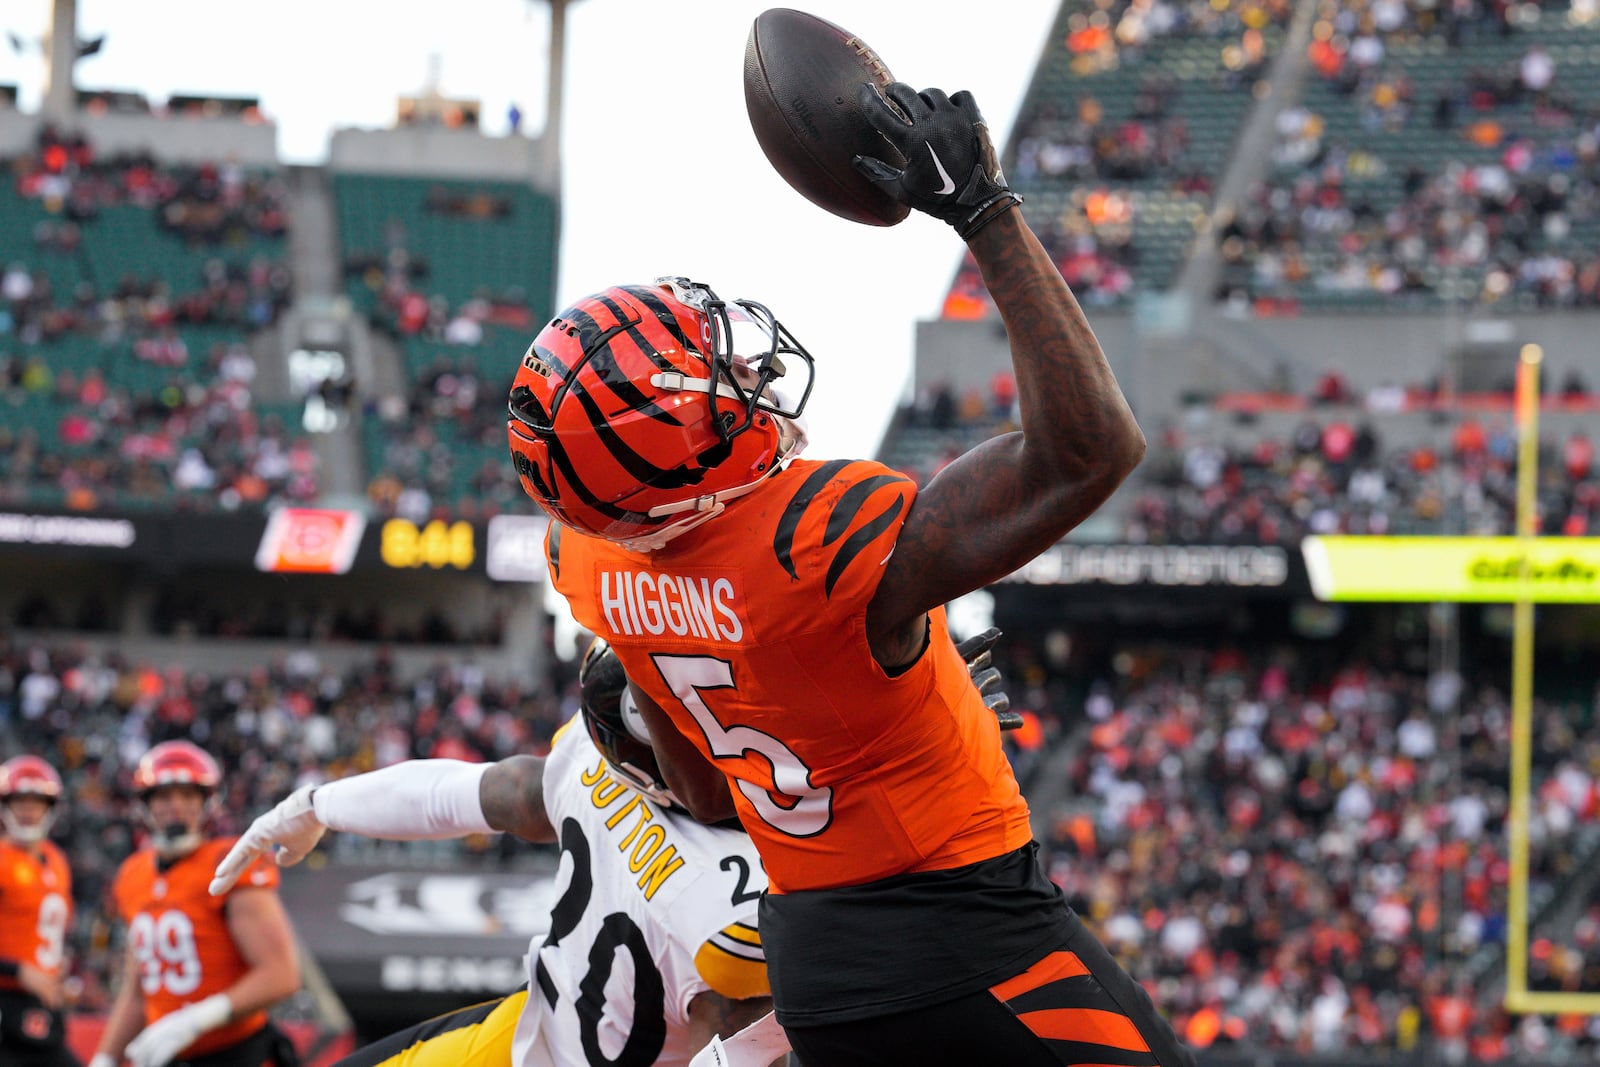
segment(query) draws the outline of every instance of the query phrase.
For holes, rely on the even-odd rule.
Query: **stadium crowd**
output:
[[[1598,1047],[1600,1027],[1587,1017],[1507,1017],[1489,966],[1469,966],[1503,944],[1506,903],[1505,778],[1510,717],[1504,694],[1445,671],[1423,678],[1353,660],[1316,672],[1289,648],[1244,653],[1224,647],[1128,651],[1123,685],[1097,688],[1085,701],[1086,741],[1070,762],[1071,796],[1053,815],[1051,874],[1197,1048],[1225,1042],[1310,1053],[1413,1048],[1428,1040],[1452,1063],[1468,1052],[1485,1063],[1515,1053],[1538,1057]],[[1600,731],[1590,693],[1570,704],[1537,707],[1532,879],[1537,888],[1573,873],[1582,847],[1593,847]],[[1570,979],[1592,975],[1599,960],[1592,913],[1584,937],[1555,951],[1566,955]]]
[[[1278,433],[1251,427],[1248,414],[1234,431],[1224,427],[1228,414],[1215,415],[1198,429],[1178,420],[1154,435],[1140,478],[1121,513],[1121,539],[1134,544],[1296,544],[1309,533],[1400,534],[1439,533],[1502,535],[1514,532],[1517,445],[1507,395],[1487,398],[1485,411],[1459,411],[1433,390],[1380,385],[1359,396],[1333,371],[1319,379],[1310,398],[1275,395],[1250,399],[1304,411],[1290,431]],[[901,430],[920,434],[921,447],[893,461],[922,483],[974,440],[1015,429],[1015,383],[1000,373],[985,387],[958,391],[938,382],[927,387],[900,412]],[[1540,450],[1539,530],[1551,534],[1582,537],[1600,531],[1600,471],[1593,432],[1581,425],[1545,434]],[[1576,412],[1593,411],[1594,399],[1582,377],[1573,372],[1561,383],[1558,403]],[[1434,412],[1441,422],[1405,432],[1384,419],[1407,412]]]
[[[1500,693],[1444,672],[1427,679],[1353,658],[1312,664],[1287,647],[1246,654],[1193,647],[1127,648],[1104,678],[1088,678],[1059,655],[1059,635],[1013,642],[1000,658],[1015,705],[1034,715],[1039,736],[1012,759],[1068,777],[1067,800],[1043,817],[1050,874],[1197,1046],[1219,1042],[1308,1051],[1456,1043],[1478,1055],[1596,1045],[1600,1032],[1564,1019],[1517,1022],[1499,1013],[1471,961],[1503,940],[1506,705]],[[343,674],[323,668],[309,648],[293,652],[271,668],[190,673],[60,645],[10,639],[0,644],[0,754],[38,752],[62,771],[69,798],[54,834],[71,855],[80,910],[72,938],[80,1008],[103,1007],[113,949],[102,901],[111,874],[142,832],[127,783],[137,757],[159,740],[190,738],[217,756],[226,770],[218,828],[237,830],[295,787],[420,756],[488,760],[542,748],[575,706],[571,678],[555,674],[534,691],[495,683],[463,659],[402,683],[383,654]],[[1570,873],[1581,824],[1600,811],[1600,728],[1593,708],[1546,706],[1539,712],[1533,878],[1541,886]],[[1571,943],[1547,941],[1534,980],[1556,983],[1600,968],[1600,915],[1590,914]],[[478,838],[463,846],[480,864],[505,861],[509,842]],[[336,834],[325,846],[347,861],[367,854],[372,843]],[[415,845],[459,864],[463,845]]]
[[[266,669],[188,671],[63,644],[51,644],[0,637],[0,759],[25,751],[42,756],[60,771],[68,797],[53,834],[70,856],[78,905],[72,939],[81,1010],[105,1008],[113,951],[104,903],[110,879],[144,832],[128,783],[139,758],[153,744],[172,739],[191,739],[213,754],[225,769],[216,829],[236,832],[298,785],[422,757],[492,760],[545,746],[557,725],[576,710],[575,695],[559,679],[535,692],[496,682],[461,656],[418,679],[401,682],[384,652],[343,674],[322,666],[308,646]],[[343,855],[371,849],[370,842],[340,836],[328,846]],[[474,839],[465,848],[493,857],[510,841]]]
[[[1293,313],[1307,294],[1548,307],[1593,307],[1600,303],[1600,259],[1590,239],[1600,207],[1600,67],[1563,49],[1560,63],[1541,39],[1530,42],[1510,61],[1474,49],[1475,42],[1514,40],[1523,27],[1565,19],[1569,31],[1593,41],[1594,5],[1528,5],[1497,3],[1421,4],[1330,4],[1317,25],[1309,56],[1315,80],[1329,90],[1280,111],[1272,177],[1256,185],[1218,235],[1224,270],[1217,297],[1260,314]],[[1454,63],[1454,76],[1419,90],[1416,51],[1392,52],[1389,44],[1443,41]],[[1434,147],[1453,156],[1449,163],[1428,163]],[[1359,130],[1336,120],[1348,110]]]
[[[82,136],[64,137],[45,126],[33,151],[7,162],[16,196],[33,207],[0,211],[0,228],[17,231],[31,217],[32,251],[12,249],[0,269],[0,409],[0,498],[10,503],[39,502],[75,508],[160,505],[196,509],[256,506],[272,496],[308,501],[318,493],[316,458],[303,436],[290,432],[277,415],[260,412],[251,395],[257,368],[244,342],[250,331],[273,323],[291,298],[291,278],[275,251],[286,229],[286,191],[279,179],[248,174],[234,162],[177,167],[134,153],[101,158]],[[110,210],[149,213],[158,245],[202,250],[194,277],[184,277],[170,251],[119,231],[90,239]]]
[[[503,396],[507,387],[498,375],[486,375],[466,352],[457,357],[439,353],[413,377],[406,396],[373,402],[366,415],[381,437],[366,495],[378,514],[407,518],[420,523],[431,517],[482,519],[504,512],[526,513],[531,507],[512,467],[504,461],[505,440]],[[514,343],[503,333],[498,335],[506,351],[513,350]]]
[[[1171,428],[1154,451],[1146,485],[1132,500],[1123,536],[1134,543],[1297,544],[1306,534],[1434,534],[1505,535],[1515,531],[1517,453],[1515,436],[1508,418],[1461,417],[1447,433],[1425,441],[1386,445],[1375,423],[1363,418],[1306,418],[1286,440],[1268,434],[1243,445],[1224,445],[1205,433],[1188,440],[1181,428]],[[1595,463],[1595,441],[1584,429],[1544,441],[1538,500],[1541,532],[1583,537],[1600,529],[1600,470]]]
[[[0,355],[0,407],[15,413],[0,425],[0,502],[58,502],[72,509],[161,506],[187,510],[226,510],[263,505],[270,497],[309,502],[319,493],[318,459],[306,436],[291,431],[277,414],[256,411],[250,394],[256,366],[243,345],[218,344],[186,374],[174,374],[158,390],[144,392],[113,384],[98,370],[55,370],[40,356],[26,362]],[[28,410],[52,415],[53,426],[22,418]]]
[[[1067,5],[1066,35],[1059,42],[1071,58],[1073,73],[1082,76],[1127,65],[1137,65],[1150,43],[1167,38],[1197,38],[1225,42],[1241,54],[1230,65],[1238,87],[1248,88],[1249,80],[1259,72],[1263,53],[1262,31],[1287,26],[1294,5],[1281,0],[1093,0]]]

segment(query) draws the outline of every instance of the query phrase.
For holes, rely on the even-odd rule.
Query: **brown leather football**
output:
[[[757,16],[748,38],[744,66],[745,97],[752,128],[766,156],[781,176],[811,202],[841,217],[869,225],[892,226],[905,218],[909,210],[855,170],[851,159],[858,154],[874,156],[900,168],[905,158],[868,122],[857,100],[860,84],[871,81],[881,89],[895,80],[873,49],[851,33],[819,17],[795,9],[772,8]]]

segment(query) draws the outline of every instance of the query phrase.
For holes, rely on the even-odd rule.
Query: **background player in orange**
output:
[[[276,891],[280,875],[272,862],[253,863],[230,893],[214,897],[207,891],[213,870],[232,845],[233,837],[207,837],[204,828],[222,775],[213,757],[185,740],[156,745],[141,759],[132,780],[150,828],[150,843],[124,861],[111,890],[116,910],[127,926],[127,953],[121,985],[91,1067],[114,1067],[123,1056],[135,1067],[162,1067],[171,1063],[201,1067],[261,1067],[275,1058],[285,1062],[287,1041],[270,1023],[265,1010],[299,988],[299,968],[292,930]]]
[[[61,977],[64,965],[64,941],[71,915],[71,874],[62,852],[47,838],[62,789],[61,778],[47,762],[33,755],[21,755],[0,764],[0,964],[0,1062],[10,1067],[77,1067],[78,1062],[66,1048]]]
[[[863,85],[860,102],[905,166],[858,156],[855,166],[894,197],[953,226],[974,257],[1008,331],[1023,429],[987,440],[948,465],[924,487],[876,461],[797,459],[813,358],[761,303],[722,300],[709,287],[680,278],[608,289],[561,311],[524,353],[510,393],[509,446],[524,488],[553,518],[547,545],[551,575],[581,625],[609,641],[629,676],[668,784],[698,819],[737,814],[759,850],[770,881],[759,912],[777,1018],[806,1067],[1118,1064],[1128,1067],[1189,1067],[1194,1060],[1143,991],[1084,926],[1039,866],[1027,806],[988,714],[947,634],[944,604],[1014,573],[1097,509],[1141,460],[1145,442],[1101,348],[1061,273],[1018,211],[972,96]]]

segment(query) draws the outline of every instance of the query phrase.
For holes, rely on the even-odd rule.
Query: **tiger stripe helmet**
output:
[[[558,314],[536,337],[521,360],[510,394],[508,436],[513,462],[526,492],[560,525],[647,551],[721,512],[728,501],[748,492],[797,454],[805,441],[799,419],[811,389],[813,360],[764,306],[750,301],[724,302],[706,285],[668,277],[650,285],[619,286],[588,296]]]
[[[150,832],[150,842],[159,856],[169,859],[186,855],[194,851],[204,840],[203,826],[218,806],[222,775],[219,764],[209,753],[188,740],[172,740],[157,744],[146,752],[135,768],[132,786],[144,809],[144,820]],[[168,787],[198,788],[206,799],[197,819],[187,822],[180,819],[163,824],[159,822],[150,807],[153,793]]]

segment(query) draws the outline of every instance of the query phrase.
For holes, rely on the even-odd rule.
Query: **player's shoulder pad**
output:
[[[836,460],[819,464],[808,471],[790,495],[775,526],[771,548],[778,564],[793,580],[799,580],[801,567],[823,567],[824,594],[831,596],[837,584],[859,557],[876,544],[880,550],[865,557],[880,563],[915,497],[916,487],[913,479],[878,462],[861,460]]]
[[[695,966],[701,977],[713,991],[728,998],[738,1000],[771,995],[765,955],[758,930],[752,923],[732,922],[714,934],[701,945],[695,956]]]
[[[552,748],[559,742],[570,732],[579,721],[581,717],[581,713],[575,714],[560,725],[552,734],[550,743]],[[578,727],[581,733],[583,731],[583,727]]]

